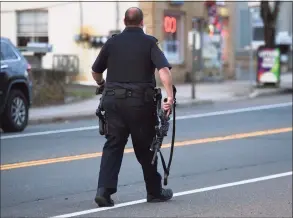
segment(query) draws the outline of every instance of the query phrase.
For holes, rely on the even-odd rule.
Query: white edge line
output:
[[[229,183],[213,186],[202,188],[186,191],[175,193],[174,196],[175,197],[193,194],[198,193],[215,190],[229,187],[242,185],[252,183],[268,180],[284,177],[292,175],[292,171],[288,172],[277,174],[261,177],[245,180],[241,180],[241,181]],[[139,204],[144,203],[147,201],[144,199],[139,199],[141,200],[137,200],[118,204],[112,207],[105,207],[86,210],[77,212],[60,215],[52,217],[50,218],[65,218],[78,216],[83,215],[90,214],[102,211],[109,210]]]
[[[12,135],[2,136],[1,139],[9,139],[18,138],[34,136],[47,135],[60,133],[75,132],[80,131],[93,130],[98,128],[100,126],[90,126],[88,127],[83,127],[67,129],[55,130],[39,132],[29,133],[22,134],[18,134]]]
[[[175,120],[193,119],[198,118],[215,116],[231,114],[247,112],[254,111],[265,110],[269,109],[280,108],[290,106],[292,105],[292,102],[287,102],[285,103],[275,104],[259,106],[243,108],[228,110],[211,112],[199,114],[181,116],[177,116]],[[46,131],[40,132],[30,133],[18,134],[1,136],[1,139],[10,139],[27,137],[45,135],[55,134],[62,133],[75,132],[80,131],[84,131],[98,129],[99,125],[95,126],[83,127],[69,129],[57,130]]]
[[[235,109],[220,111],[212,112],[201,114],[189,115],[176,117],[176,120],[184,119],[197,118],[213,116],[216,116],[230,114],[241,113],[246,112],[263,110],[279,108],[290,106],[292,105],[292,102],[285,102],[287,103],[275,104],[271,105],[267,105],[251,107]]]

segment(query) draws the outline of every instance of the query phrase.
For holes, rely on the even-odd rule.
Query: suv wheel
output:
[[[10,92],[6,106],[3,116],[3,120],[2,129],[6,132],[19,132],[24,130],[27,125],[28,121],[28,104],[26,99],[24,95],[21,91],[16,89],[12,89]]]

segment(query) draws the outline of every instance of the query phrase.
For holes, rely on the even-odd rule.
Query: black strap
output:
[[[167,168],[166,165],[166,164],[163,156],[160,150],[159,151],[164,171],[164,185],[166,186],[168,183],[168,177],[170,173],[170,169],[172,161],[174,148],[175,140],[175,135],[176,129],[175,131],[176,124],[175,126],[176,111],[175,106],[176,108],[176,100],[174,97],[173,112],[173,123],[172,134],[171,147],[169,159]]]

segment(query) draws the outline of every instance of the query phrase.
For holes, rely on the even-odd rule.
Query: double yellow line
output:
[[[180,142],[176,142],[174,146],[178,147],[190,145],[201,144],[206,143],[223,141],[230,140],[247,138],[260,136],[269,135],[288,132],[292,131],[292,126],[287,128],[272,129],[268,130],[260,131],[245,133],[235,134],[226,136],[214,137],[200,139],[184,141]],[[37,166],[56,163],[65,162],[70,162],[70,161],[86,159],[100,157],[102,156],[102,152],[97,152],[95,153],[91,153],[79,155],[70,156],[55,158],[39,160],[23,162],[10,164],[5,164],[0,166],[1,171],[27,167]],[[128,148],[124,150],[124,153],[130,153],[134,152],[133,148]],[[163,143],[162,148],[166,148],[170,147],[170,143],[168,144],[164,144]]]

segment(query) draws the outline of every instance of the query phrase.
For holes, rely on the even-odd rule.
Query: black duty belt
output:
[[[148,99],[153,98],[155,94],[155,90],[153,89],[136,90],[121,88],[117,88],[109,89],[109,88],[105,90],[104,93],[105,96],[115,96],[115,98],[132,98],[130,97],[137,98],[143,98]]]

